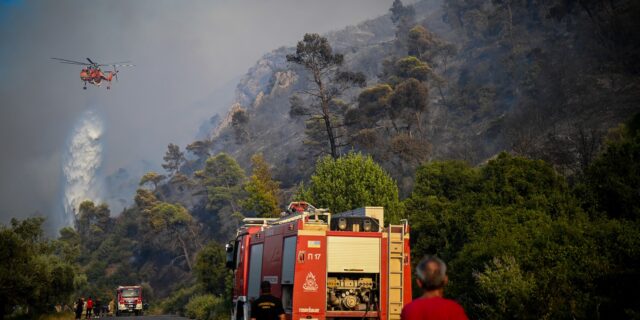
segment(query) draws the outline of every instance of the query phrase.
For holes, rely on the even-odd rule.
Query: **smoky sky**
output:
[[[50,215],[61,207],[62,185],[61,167],[65,144],[74,125],[83,111],[94,110],[104,120],[104,156],[101,173],[105,175],[144,160],[159,164],[168,143],[176,143],[182,147],[193,140],[201,123],[216,113],[224,113],[232,96],[237,81],[264,53],[282,46],[292,46],[307,32],[322,33],[335,30],[387,13],[393,0],[252,0],[165,1],[161,0],[42,1],[0,0],[0,222],[5,223],[12,217],[22,218],[36,214]],[[87,56],[99,62],[131,61],[137,66],[121,69],[118,82],[109,91],[91,86],[83,91],[79,76],[80,67],[53,62],[52,57],[83,61]]]

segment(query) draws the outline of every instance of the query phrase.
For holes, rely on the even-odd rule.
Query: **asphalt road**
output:
[[[181,316],[166,315],[162,315],[158,316],[154,315],[147,315],[143,316],[131,316],[109,317],[102,317],[98,319],[102,319],[133,320],[189,320],[188,318],[180,317]]]

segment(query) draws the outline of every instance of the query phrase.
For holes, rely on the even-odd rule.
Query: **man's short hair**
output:
[[[271,283],[268,281],[262,281],[260,286],[263,293],[270,293],[271,291]]]
[[[435,290],[442,288],[445,284],[446,274],[446,264],[440,259],[435,256],[430,256],[426,255],[417,265],[415,271],[416,275],[418,279],[423,285],[423,289],[428,291]]]

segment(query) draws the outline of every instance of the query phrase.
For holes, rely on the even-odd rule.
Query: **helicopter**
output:
[[[120,67],[127,66],[125,67],[135,66],[128,61],[109,63],[97,63],[86,57],[87,62],[74,61],[72,60],[57,58],[51,58],[65,64],[81,65],[84,66],[80,73],[80,78],[84,84],[83,89],[87,90],[87,83],[100,87],[103,80],[107,82],[107,90],[111,89],[111,82],[114,78],[118,79],[117,75],[119,71],[116,67]],[[101,66],[113,66],[113,71],[102,71]]]

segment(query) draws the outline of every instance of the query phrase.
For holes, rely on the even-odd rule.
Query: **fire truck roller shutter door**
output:
[[[262,272],[263,248],[263,244],[259,243],[251,246],[249,266],[248,293],[248,299],[260,297],[260,287]]]
[[[281,280],[282,288],[282,293],[281,298],[284,308],[287,313],[291,313],[293,304],[292,298],[293,296],[293,289],[294,277],[296,254],[297,236],[284,237],[283,251],[282,272]]]
[[[283,258],[282,267],[282,277],[281,284],[293,284],[294,279],[294,275],[296,252],[296,243],[298,237],[294,236],[284,238]]]
[[[371,237],[344,237],[332,236],[327,238],[327,272],[351,272],[380,273],[380,239]]]

